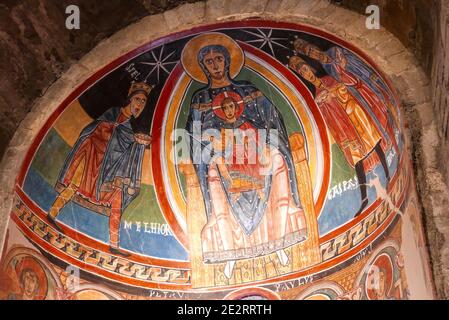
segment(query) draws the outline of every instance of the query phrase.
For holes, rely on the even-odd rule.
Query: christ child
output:
[[[250,123],[242,119],[240,107],[237,101],[232,97],[228,96],[223,99],[220,106],[224,122],[221,137],[221,141],[214,141],[214,150],[226,150],[225,154],[221,156],[217,162],[218,168],[224,179],[230,184],[233,200],[237,199],[241,196],[241,192],[256,190],[260,198],[264,199],[263,189],[264,181],[264,173],[269,166],[269,161],[263,161],[271,157],[265,153],[269,150],[264,148],[262,156],[259,158],[258,151],[257,131]]]

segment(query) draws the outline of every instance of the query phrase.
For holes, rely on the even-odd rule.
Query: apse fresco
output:
[[[251,20],[206,26],[167,36],[128,53],[96,73],[72,93],[47,121],[28,152],[15,188],[15,201],[2,256],[0,298],[5,299],[305,299],[399,299],[432,298],[433,294],[410,162],[407,157],[398,100],[388,81],[364,54],[345,41],[308,26],[268,21]]]

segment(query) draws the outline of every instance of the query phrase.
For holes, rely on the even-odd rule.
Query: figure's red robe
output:
[[[254,188],[264,188],[264,181],[265,177],[260,174],[263,169],[260,162],[260,156],[257,149],[258,145],[257,136],[257,129],[247,122],[245,122],[238,128],[239,132],[245,137],[237,141],[240,139],[233,139],[232,148],[232,155],[227,164],[228,170],[233,178],[242,182],[242,186],[239,189],[236,185],[236,192],[245,191],[245,185],[250,185]]]
[[[336,142],[339,146],[349,164],[350,164],[353,168],[360,158],[366,157],[364,160],[365,173],[373,168],[378,163],[379,159],[375,154],[368,155],[372,150],[373,146],[368,145],[363,138],[352,122],[344,107],[336,97],[332,97],[330,100],[322,102],[318,104],[324,118],[331,134]],[[316,95],[318,97],[323,90],[330,91],[340,84],[331,76],[326,76],[320,79],[325,88],[317,88]],[[347,99],[355,99],[348,90],[347,95]]]
[[[86,138],[76,152],[64,178],[64,184],[68,185],[72,183],[78,186],[77,190],[77,194],[92,203],[103,206],[105,205],[110,206],[111,198],[114,195],[115,189],[108,191],[101,191],[99,200],[96,197],[96,188],[106,150],[114,129],[117,125],[129,119],[121,113],[116,123],[103,121],[99,123],[90,136]],[[82,173],[81,180],[78,182],[75,176],[80,165],[84,166]]]
[[[343,68],[339,65],[335,63],[335,69],[339,76],[339,80],[344,84],[348,86],[354,87],[361,96],[367,103],[382,127],[388,135],[388,137],[384,137],[382,141],[382,146],[385,151],[387,142],[391,143],[397,151],[398,149],[394,134],[393,129],[388,120],[388,110],[385,104],[366,83],[352,73]],[[378,87],[386,100],[388,98],[386,94],[382,88]]]

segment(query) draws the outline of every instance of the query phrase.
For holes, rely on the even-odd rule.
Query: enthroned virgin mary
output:
[[[207,217],[207,222],[202,231],[201,237],[204,263],[226,263],[224,272],[227,278],[231,278],[236,260],[252,258],[276,252],[281,264],[285,265],[290,262],[285,249],[306,239],[306,223],[298,192],[297,180],[286,128],[281,113],[259,89],[249,82],[233,80],[242,68],[244,60],[243,52],[236,42],[224,34],[216,33],[208,33],[196,37],[189,41],[183,51],[182,58],[183,67],[192,78],[207,85],[193,94],[186,128],[190,138],[191,156],[199,181]],[[212,131],[218,133],[213,136],[203,134]],[[198,139],[198,128],[202,134]],[[265,134],[258,134],[264,129]]]

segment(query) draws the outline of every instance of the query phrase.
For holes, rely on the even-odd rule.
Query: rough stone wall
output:
[[[30,110],[34,100],[43,94],[48,86],[56,80],[71,65],[77,61],[100,41],[133,22],[144,16],[161,12],[187,1],[169,0],[62,0],[3,0],[0,4],[0,117],[2,125],[0,127],[0,159],[18,125]],[[65,28],[65,8],[71,4],[79,5],[81,16],[80,30],[69,30]]]
[[[426,184],[430,186],[428,194],[428,200],[424,202],[424,206],[436,208],[433,215],[434,224],[440,232],[440,236],[436,236],[432,229],[428,230],[429,237],[436,237],[436,242],[429,241],[432,246],[432,258],[435,262],[436,268],[440,267],[442,274],[446,275],[446,280],[448,279],[449,271],[449,197],[448,193],[449,177],[449,105],[449,1],[443,0],[438,3],[436,8],[438,15],[433,21],[433,27],[435,31],[433,48],[434,56],[430,75],[431,79],[430,84],[432,99],[432,111],[426,111],[428,117],[434,118],[438,139],[436,144],[438,149],[437,154],[433,157],[433,161],[426,175]],[[441,297],[449,298],[449,283],[436,279],[441,287]],[[435,203],[441,204],[441,207],[435,206]],[[442,239],[442,235],[446,238]]]
[[[439,163],[440,168],[442,169],[447,181],[449,181],[449,162],[447,161],[449,154],[449,1],[442,1],[438,8],[439,13],[438,17],[434,22],[435,35],[434,40],[434,58],[431,73],[431,83],[433,102],[433,109],[437,115],[437,124],[438,134],[441,144],[442,152]]]
[[[7,215],[11,207],[12,187],[18,170],[17,164],[22,162],[23,156],[36,132],[65,96],[90,75],[112,60],[132,49],[159,36],[205,23],[255,17],[312,24],[335,34],[353,43],[366,52],[392,80],[400,95],[413,144],[411,152],[414,160],[418,187],[421,195],[438,296],[443,299],[449,297],[449,235],[448,200],[443,167],[448,169],[442,150],[448,150],[447,135],[447,116],[441,116],[447,107],[448,80],[447,31],[447,0],[360,0],[329,1],[325,0],[227,0],[212,0],[185,5],[161,14],[146,17],[104,40],[78,62],[74,63],[99,41],[138,18],[174,5],[170,2],[161,1],[162,5],[154,7],[154,1],[144,0],[123,1],[70,1],[80,4],[82,11],[87,10],[81,22],[86,28],[91,24],[91,29],[72,31],[60,27],[64,25],[64,5],[59,6],[59,1],[41,0],[5,1],[0,7],[0,78],[0,119],[9,125],[2,126],[1,138],[3,150],[14,132],[16,132],[0,165],[0,239],[2,239]],[[379,4],[382,9],[381,16],[383,28],[379,30],[366,30],[365,17],[355,12],[364,13],[367,2]],[[119,6],[127,8],[130,14],[115,10]],[[29,11],[26,4],[34,5],[38,11]],[[45,90],[63,72],[61,79]],[[56,39],[54,35],[62,34],[61,39]],[[105,13],[108,7],[111,18]],[[41,21],[56,21],[49,24]]]
[[[441,3],[447,0],[349,0],[331,0],[336,4],[363,14],[369,5],[378,5],[380,9],[380,24],[397,37],[403,44],[407,48],[414,53],[426,72],[430,75],[434,53],[433,51],[435,38],[434,34],[436,29],[434,23],[438,17],[438,9]]]
[[[400,1],[370,0],[342,0],[337,2],[342,6],[363,13],[368,4],[378,4],[381,9],[381,24],[394,34],[417,58],[429,80],[422,79],[428,89],[430,99],[422,98],[419,103],[409,100],[403,100],[405,113],[411,134],[415,167],[415,174],[423,208],[428,244],[434,271],[436,290],[440,298],[449,298],[449,284],[447,280],[449,276],[449,194],[448,190],[449,174],[449,107],[449,0],[404,0]],[[404,79],[404,84],[411,82]],[[407,86],[402,89],[407,91]]]

